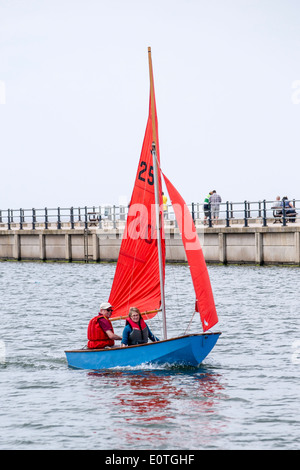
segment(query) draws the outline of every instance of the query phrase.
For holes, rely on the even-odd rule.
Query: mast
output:
[[[151,110],[153,137],[152,149],[153,165],[154,186],[155,194],[156,229],[158,245],[159,271],[160,281],[161,300],[161,304],[163,323],[163,331],[164,339],[167,339],[166,312],[165,307],[164,285],[163,268],[162,248],[161,239],[161,217],[160,212],[158,174],[158,169],[156,153],[157,143],[157,135],[156,128],[155,111],[154,92],[153,73],[151,53],[151,47],[148,47],[149,68],[150,80],[150,88]]]

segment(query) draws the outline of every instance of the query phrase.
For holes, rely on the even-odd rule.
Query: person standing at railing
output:
[[[209,218],[210,206],[210,198],[213,192],[211,190],[206,197],[205,196],[203,208],[204,214],[204,225],[206,225],[206,220],[208,216]]]
[[[216,193],[216,190],[213,190],[209,200],[211,206],[211,210],[212,220],[217,221],[219,217],[219,214],[220,204],[222,201],[222,200],[221,196]]]

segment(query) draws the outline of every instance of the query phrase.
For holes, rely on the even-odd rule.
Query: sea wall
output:
[[[0,259],[7,260],[74,261],[96,262],[103,261],[117,261],[122,235],[122,229],[90,227],[89,229],[78,228],[72,229],[66,226],[60,229],[21,229],[0,230]],[[197,228],[206,261],[212,263],[284,264],[300,266],[300,227],[297,223],[286,226],[277,225],[244,227],[237,224],[230,227],[218,226]],[[166,259],[170,262],[185,262],[186,258],[178,228],[169,226],[165,228],[166,240]]]

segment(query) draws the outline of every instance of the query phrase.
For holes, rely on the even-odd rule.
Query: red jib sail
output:
[[[109,299],[114,308],[113,317],[128,315],[129,308],[134,306],[139,308],[141,312],[159,309],[161,303],[158,250],[155,216],[155,202],[152,149],[153,135],[153,125],[156,125],[156,154],[159,163],[159,150],[157,130],[157,119],[154,95],[155,122],[152,121],[151,108],[151,97],[150,95],[149,114],[140,158],[130,205],[113,283]],[[162,189],[160,171],[159,176],[159,187],[160,207],[162,207],[162,198],[161,193]],[[165,248],[164,237],[162,233],[162,249],[164,261]],[[149,318],[153,317],[155,313],[144,317]]]
[[[203,331],[207,331],[218,322],[217,314],[210,281],[205,260],[197,233],[189,210],[185,202],[179,193],[165,175],[163,175],[172,204],[181,235],[187,258],[196,295],[196,305],[195,310],[200,313]]]

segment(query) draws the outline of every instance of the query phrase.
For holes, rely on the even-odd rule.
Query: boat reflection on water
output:
[[[204,441],[208,442],[224,429],[224,417],[219,421],[219,402],[224,399],[224,388],[221,384],[221,376],[212,369],[202,368],[178,368],[170,370],[128,370],[89,372],[88,376],[96,380],[101,380],[101,388],[110,390],[110,416],[115,408],[118,412],[118,416],[113,418],[109,417],[111,432],[117,432],[121,450],[133,445],[138,449],[165,448],[182,449],[201,448]],[[182,436],[178,433],[178,429],[182,429]]]

